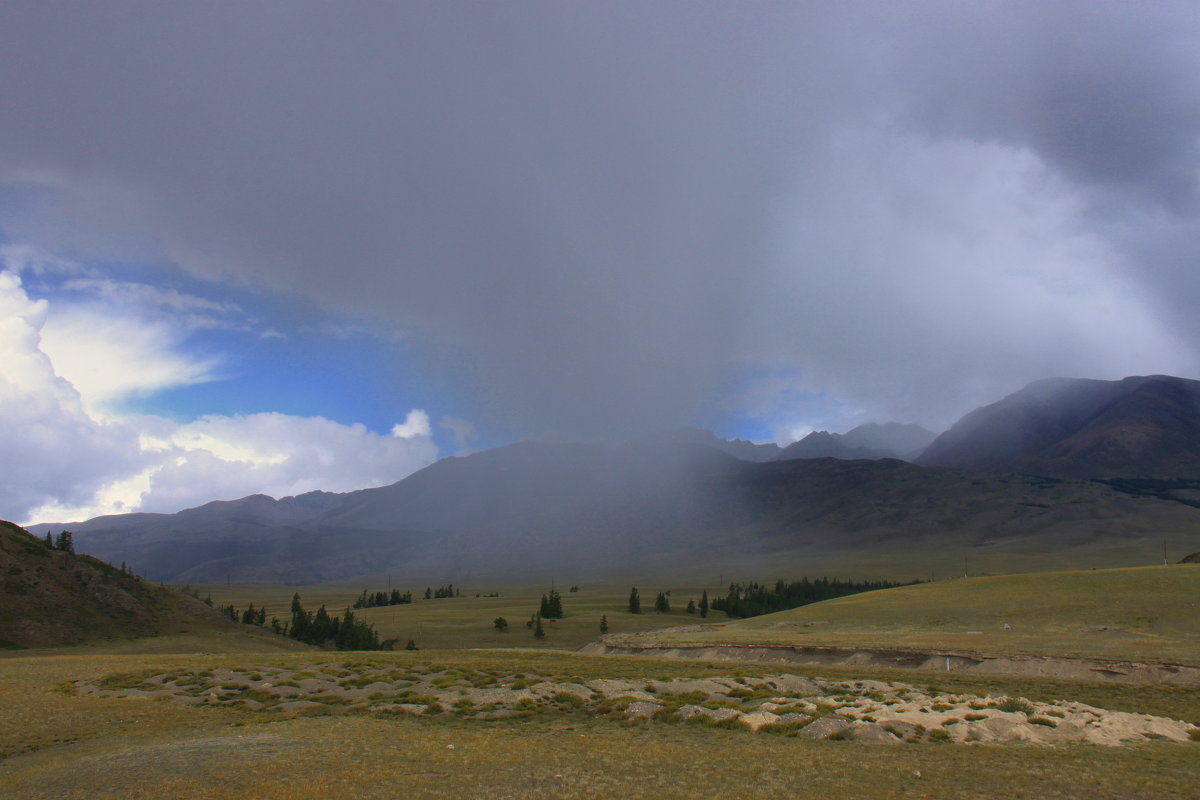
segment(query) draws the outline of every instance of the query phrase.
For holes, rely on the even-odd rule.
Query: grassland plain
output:
[[[544,620],[545,640],[536,641],[526,623],[538,608],[542,594],[550,590],[549,581],[545,586],[529,585],[498,588],[492,585],[462,587],[462,596],[423,600],[425,585],[396,587],[414,593],[414,603],[366,609],[354,613],[377,627],[382,639],[396,639],[401,647],[410,639],[423,649],[498,648],[575,649],[597,638],[602,617],[606,617],[610,632],[632,633],[700,622],[699,616],[685,613],[689,598],[699,602],[704,586],[643,583],[638,586],[644,614],[628,614],[629,583],[582,583],[576,593],[559,584],[565,612],[563,620]],[[303,587],[258,584],[208,585],[188,587],[203,597],[211,595],[216,606],[232,604],[240,610],[252,602],[256,608],[266,607],[268,621],[273,615],[283,622],[289,620],[292,595],[299,592],[303,606],[310,611],[324,604],[330,613],[340,613],[354,602],[364,588],[372,592],[387,589],[386,579],[380,582],[334,583]],[[654,596],[659,592],[671,591],[671,613],[654,613]],[[510,626],[507,633],[498,632],[493,624],[496,617],[504,617]],[[711,621],[725,620],[723,613],[711,612]]]
[[[813,644],[859,647],[876,646],[1158,661],[1200,665],[1200,566],[1183,565],[992,576],[943,581],[854,595],[778,613],[718,624],[714,630],[675,630],[636,637],[646,643]]]
[[[216,643],[202,635],[157,642],[158,653],[109,653],[104,646],[12,654],[0,659],[0,795],[9,798],[213,798],[454,797],[539,798],[684,798],[774,796],[800,797],[957,798],[975,797],[1188,798],[1200,792],[1200,744],[1151,742],[1128,747],[916,744],[888,747],[838,741],[817,741],[717,727],[671,724],[655,720],[621,721],[591,717],[562,708],[545,709],[527,717],[483,722],[448,713],[431,718],[356,714],[332,706],[307,715],[187,706],[149,700],[76,696],[61,688],[71,680],[108,678],[112,685],[157,671],[262,665],[293,668],[339,655],[326,653],[210,653]],[[422,665],[642,680],[729,674],[730,666],[634,658],[599,658],[552,651],[427,651],[361,654],[349,658],[406,669]],[[1038,699],[1068,696],[1108,708],[1148,712],[1163,708],[1192,721],[1200,719],[1197,697],[1164,687],[1088,685],[1022,680],[963,680],[938,675],[938,690],[1005,693]],[[826,677],[864,677],[864,670],[817,670]],[[912,680],[913,674],[866,670],[872,678]],[[744,676],[779,670],[746,665]]]
[[[607,616],[612,632],[629,634],[699,621],[681,609],[700,587],[639,584],[646,615],[627,614],[628,584],[581,585],[578,592],[563,591],[566,614],[539,644],[524,625],[546,587],[463,587],[463,596],[363,611],[388,637],[419,640],[421,652],[323,653],[242,625],[198,629],[185,634],[0,654],[0,798],[418,798],[429,797],[562,798],[851,797],[896,798],[1194,798],[1200,795],[1200,743],[1151,741],[1115,748],[1091,745],[957,744],[932,739],[889,747],[854,741],[809,740],[788,734],[650,719],[610,718],[584,712],[573,704],[541,704],[525,716],[475,720],[453,707],[433,716],[390,715],[333,704],[288,711],[182,704],[166,699],[82,696],[68,689],[75,680],[133,687],[154,674],[295,669],[333,660],[409,671],[420,666],[546,676],[645,681],[787,673],[838,680],[874,679],[912,683],[929,692],[1021,697],[1040,704],[1068,700],[1104,708],[1200,723],[1200,692],[1193,688],[903,671],[884,668],[712,663],[633,657],[587,657],[567,651],[596,637],[601,614]],[[1076,626],[1118,627],[1167,648],[1186,647],[1196,632],[1194,575],[1179,568],[959,580],[895,590],[849,598],[724,626],[761,635],[792,635],[798,630],[853,636],[857,618],[877,642],[897,644],[906,636],[983,636],[959,631],[1010,618],[1056,654],[1067,644],[1087,654],[1103,653],[1113,639],[1098,630],[1063,637]],[[361,591],[387,588],[370,583],[310,587],[200,586],[218,605],[254,603],[285,619],[293,592],[299,591],[306,607],[345,608]],[[649,612],[655,592],[672,590],[673,614]],[[497,615],[509,618],[511,632],[501,635],[490,624]]]

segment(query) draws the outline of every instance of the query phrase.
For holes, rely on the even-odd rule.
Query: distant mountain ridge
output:
[[[1094,546],[1109,554],[1149,536],[1176,535],[1188,552],[1200,546],[1200,382],[1162,375],[1111,381],[1056,379],[1041,381],[969,414],[930,444],[914,465],[894,456],[934,435],[914,425],[863,425],[843,435],[817,432],[786,448],[720,439],[708,431],[684,429],[619,445],[522,442],[462,457],[446,458],[392,485],[341,494],[314,492],[278,501],[263,495],[211,503],[175,514],[122,514],[70,525],[79,548],[114,562],[126,561],[151,579],[177,582],[254,581],[310,583],[384,572],[444,576],[624,574],[635,564],[681,570],[751,558],[774,564],[830,553],[927,552],[935,556],[965,548],[1015,548],[1031,554],[1055,553],[1059,565],[1075,563],[1072,548]],[[63,526],[32,526],[37,533]]]
[[[1059,378],[1037,381],[997,402],[972,411],[934,441],[918,459],[918,464],[992,472],[1013,472],[1072,478],[1115,478],[1200,479],[1200,381],[1160,375],[1130,377],[1116,381]]]
[[[430,581],[627,574],[650,563],[676,572],[752,560],[773,566],[839,553],[928,552],[936,555],[965,548],[1008,548],[1063,554],[1082,542],[1127,543],[1151,530],[1191,536],[1200,547],[1200,509],[1155,498],[1139,498],[1093,483],[982,474],[918,466],[898,460],[791,459],[749,463],[704,446],[657,443],[618,446],[524,443],[439,462],[390,486],[307,499],[319,509],[304,521],[290,515],[297,503],[257,496],[169,515],[106,516],[71,526],[78,546],[112,561],[126,561],[152,579],[181,583],[240,581],[312,583],[386,572]],[[287,524],[272,524],[276,504],[288,505]]]
[[[918,457],[936,437],[935,433],[915,424],[887,423],[882,424],[871,422],[859,426],[844,434],[816,431],[782,449],[776,459],[831,457],[845,459],[865,459],[894,458],[911,461]]]

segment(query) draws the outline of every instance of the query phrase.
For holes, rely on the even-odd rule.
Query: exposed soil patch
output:
[[[643,644],[633,640],[610,636],[585,646],[579,652],[591,655],[642,655],[660,658],[700,659],[710,661],[772,662],[817,665],[873,666],[946,672],[965,672],[1077,680],[1101,680],[1124,683],[1200,686],[1200,666],[1130,661],[1026,655],[1008,655],[955,651],[941,651],[889,648],[698,643],[680,644]]]
[[[1199,741],[1200,727],[1158,716],[1111,711],[1068,700],[1036,703],[1022,698],[932,692],[904,683],[869,680],[838,681],[781,674],[758,677],[716,677],[700,679],[644,680],[591,679],[426,666],[400,667],[330,662],[290,668],[255,666],[206,670],[184,669],[150,675],[111,676],[99,681],[74,681],[75,694],[142,699],[285,714],[367,713],[376,715],[451,716],[483,722],[545,713],[573,713],[617,719],[734,727],[816,739],[847,739],[880,744],[923,741],[974,742],[1088,743],[1111,746],[1148,740]]]

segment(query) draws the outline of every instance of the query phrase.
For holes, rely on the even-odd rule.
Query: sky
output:
[[[1116,379],[1136,374],[1200,375],[1200,17],[1192,3],[1070,2],[455,2],[11,2],[0,7],[0,447],[10,454],[0,489],[0,516],[20,521],[71,521],[105,513],[176,510],[216,499],[386,485],[440,458],[524,439],[613,440],[689,424],[727,436],[786,443],[816,429],[844,431],[865,421],[913,422],[941,432],[964,413],[1047,376]]]

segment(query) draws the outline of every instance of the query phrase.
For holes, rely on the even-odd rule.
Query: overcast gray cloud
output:
[[[1200,329],[1195,322],[1200,111],[1200,41],[1195,6],[1181,3],[399,3],[5,4],[0,10],[0,63],[5,109],[0,125],[0,179],[21,202],[4,202],[0,227],[9,239],[76,256],[165,257],[201,276],[304,294],[342,311],[370,315],[419,334],[430,370],[440,370],[473,398],[472,420],[503,420],[519,433],[604,434],[685,422],[717,401],[731,374],[791,372],[799,390],[824,391],[872,416],[944,425],[972,406],[1049,374],[1112,377],[1154,371],[1196,374]]]

